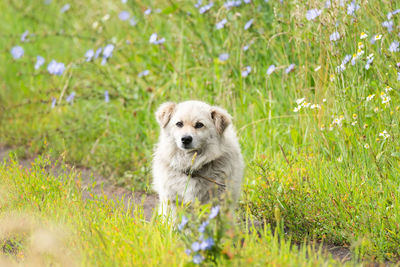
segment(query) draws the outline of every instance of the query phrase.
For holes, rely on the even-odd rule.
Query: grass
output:
[[[0,234],[0,244],[4,251],[7,244],[13,244],[13,250],[2,255],[0,260],[8,260],[8,264],[24,263],[28,266],[58,265],[69,266],[182,266],[191,259],[184,252],[184,245],[179,232],[168,224],[160,222],[156,216],[149,223],[144,220],[142,207],[125,206],[123,202],[112,201],[102,196],[93,195],[92,199],[83,200],[81,193],[82,189],[75,179],[77,173],[64,171],[61,175],[56,177],[49,173],[54,166],[48,159],[37,158],[29,169],[22,167],[15,161],[7,166],[3,163],[0,167],[1,190],[0,223],[2,227]],[[284,266],[310,266],[339,264],[330,258],[322,257],[319,252],[309,246],[304,246],[300,249],[285,240],[282,232],[273,235],[269,227],[259,234],[252,228],[252,234],[231,226],[226,226],[221,229],[230,229],[230,236],[222,245],[223,252],[216,257],[215,264],[220,265],[240,266],[244,264]]]
[[[215,1],[213,7],[202,15],[190,1],[145,1],[124,3],[107,1],[100,5],[95,1],[69,1],[71,9],[61,14],[60,9],[66,2],[45,4],[41,1],[20,1],[8,0],[1,3],[0,26],[0,60],[5,63],[0,69],[0,143],[27,148],[31,154],[48,153],[55,157],[62,155],[69,161],[101,172],[122,185],[138,190],[150,190],[150,170],[153,145],[157,140],[158,130],[153,114],[158,105],[169,100],[199,99],[226,107],[233,116],[248,168],[245,176],[242,211],[273,225],[277,223],[274,214],[278,211],[291,238],[297,241],[317,239],[351,247],[357,257],[378,261],[396,261],[400,257],[399,194],[399,87],[397,63],[400,59],[400,53],[390,51],[389,46],[399,39],[396,26],[389,32],[382,22],[388,21],[388,13],[400,7],[395,1],[379,1],[359,2],[360,7],[354,15],[348,14],[349,2],[341,6],[333,0],[330,8],[324,8],[325,1],[257,1],[228,9],[223,7],[224,1]],[[86,63],[84,55],[88,49],[96,49],[112,43],[116,47],[104,67],[99,59]],[[50,75],[45,68],[52,59],[65,63],[66,69],[61,76]],[[135,27],[117,17],[121,10],[128,10],[137,22]],[[24,56],[16,60],[11,57],[10,49],[19,44],[26,50]],[[163,45],[151,45],[148,40],[153,32],[167,39]],[[322,14],[310,22],[306,18],[306,11],[314,8],[322,9]],[[46,64],[38,70],[33,69],[38,54],[46,58]],[[354,62],[343,63],[344,71],[336,71],[346,56],[355,54]],[[222,30],[216,30],[215,24],[225,18],[229,21]],[[21,34],[27,30],[32,33],[24,43],[20,42]],[[304,101],[299,112],[292,111],[297,107],[296,100],[304,97]],[[229,60],[222,62],[217,57],[222,53],[229,53]],[[269,76],[265,72],[272,63],[278,68]],[[330,37],[336,31],[341,35],[339,40],[331,42]],[[249,65],[252,70],[246,78],[240,74]],[[65,100],[72,92],[77,92],[72,104]],[[369,69],[364,68],[371,53],[374,59]],[[389,19],[398,25],[400,14],[395,14]],[[243,25],[254,18],[253,25],[246,31]],[[105,89],[109,92],[111,102],[104,102]],[[148,76],[138,77],[139,73],[147,69],[151,72]],[[286,68],[292,63],[296,65],[292,72],[286,73]],[[383,35],[373,44],[369,41],[377,34]],[[52,97],[57,99],[56,107],[51,108]],[[143,14],[148,7],[152,9],[151,15]],[[321,108],[310,109],[312,104],[319,104]],[[360,39],[363,31],[369,38]]]

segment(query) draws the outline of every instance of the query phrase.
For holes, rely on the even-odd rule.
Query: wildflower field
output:
[[[2,0],[0,7],[0,145],[12,147],[16,158],[42,155],[30,169],[19,168],[18,162],[0,164],[0,263],[26,263],[94,266],[171,265],[279,265],[305,266],[346,264],[312,247],[317,242],[350,248],[352,255],[351,265],[362,263],[396,263],[400,258],[400,130],[400,2],[387,0],[334,0],[322,1],[276,0],[201,1],[67,0]],[[101,196],[85,201],[71,174],[57,177],[45,171],[53,160],[61,158],[77,166],[88,167],[123,187],[142,192],[151,193],[151,158],[159,130],[153,113],[162,102],[197,99],[226,108],[232,114],[246,164],[242,196],[235,220],[220,206],[200,207],[198,216],[180,215],[177,229],[153,217],[149,223],[144,220],[142,206],[126,207]],[[260,221],[263,227],[254,228],[249,222]],[[25,221],[25,227],[9,227]]]

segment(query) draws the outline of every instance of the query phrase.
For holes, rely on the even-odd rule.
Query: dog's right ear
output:
[[[170,102],[166,102],[159,107],[155,114],[156,116],[157,121],[162,128],[163,128],[167,125],[171,118],[173,112],[174,112],[176,105],[176,103]]]

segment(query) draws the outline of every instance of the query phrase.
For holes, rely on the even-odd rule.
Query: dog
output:
[[[156,119],[161,129],[158,143],[155,150],[153,161],[153,188],[158,193],[160,202],[159,213],[165,215],[175,212],[176,203],[192,203],[197,199],[202,203],[207,203],[213,199],[227,196],[235,204],[240,196],[244,165],[240,147],[232,123],[232,119],[228,112],[220,107],[212,106],[200,101],[192,101],[178,103],[168,102],[161,105],[156,112]]]

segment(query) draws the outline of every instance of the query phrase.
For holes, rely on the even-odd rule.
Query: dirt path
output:
[[[106,195],[109,199],[116,200],[123,200],[126,205],[130,201],[131,204],[138,205],[142,205],[145,218],[148,222],[150,220],[154,209],[158,201],[157,196],[153,194],[147,194],[144,192],[135,192],[134,194],[128,189],[115,185],[106,178],[86,168],[82,168],[74,169],[67,165],[67,172],[71,172],[75,171],[77,173],[76,180],[81,179],[82,192],[85,199],[91,198],[88,188],[95,180],[96,185],[90,192],[98,196]],[[13,150],[8,147],[0,146],[0,162],[9,159],[9,153]],[[30,168],[34,158],[30,158],[26,159],[18,159],[19,164],[25,167]],[[54,166],[47,171],[56,176],[65,171],[60,168],[61,167]]]
[[[144,192],[137,192],[133,193],[125,188],[117,186],[104,177],[86,168],[75,168],[66,166],[70,169],[66,170],[71,173],[74,169],[77,174],[76,180],[81,179],[83,191],[83,197],[86,199],[91,198],[87,187],[96,181],[96,186],[91,191],[91,193],[101,197],[104,193],[109,199],[116,200],[123,199],[126,205],[130,200],[131,204],[143,206],[144,215],[146,220],[149,221],[153,213],[155,207],[158,201],[157,196],[153,194],[147,194]],[[326,244],[316,244],[316,250],[320,249],[326,254],[331,254],[337,261],[344,262],[351,260],[351,252],[347,247],[337,246]],[[7,160],[12,149],[8,147],[0,146],[0,162]],[[18,159],[20,164],[24,167],[30,168],[34,158],[30,158],[26,159]],[[54,166],[48,171],[57,177],[60,173],[65,172],[60,167]],[[378,266],[380,265],[370,264],[370,266]],[[296,245],[301,247],[301,244]]]

